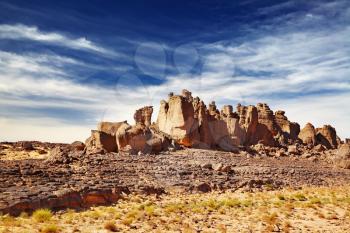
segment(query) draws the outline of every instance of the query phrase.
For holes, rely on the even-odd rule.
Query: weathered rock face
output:
[[[96,130],[92,130],[91,132],[91,136],[86,140],[85,144],[87,149],[86,153],[100,153],[101,149],[102,151],[111,152],[117,152],[117,147],[116,138],[114,135],[108,134],[104,132]]]
[[[126,123],[126,121],[122,122],[100,122],[98,125],[98,131],[100,131],[110,135],[115,135],[120,126],[124,123]]]
[[[283,136],[291,140],[291,142],[293,142],[298,139],[298,136],[300,132],[300,126],[298,123],[294,122],[290,122],[286,116],[285,117],[285,112],[280,110],[281,111],[276,111],[274,116],[275,120],[275,122],[277,125],[278,130],[280,133],[281,131]]]
[[[338,151],[334,159],[334,161],[336,166],[341,168],[350,169],[350,144],[343,144],[338,150]]]
[[[157,124],[159,130],[166,133],[183,145],[192,147],[198,145],[202,145],[201,147],[215,148],[221,144],[242,145],[250,145],[259,143],[259,142],[269,146],[284,145],[292,144],[297,141],[300,128],[299,124],[289,121],[284,111],[278,111],[274,114],[267,104],[260,103],[256,106],[243,106],[239,104],[235,113],[231,105],[225,105],[220,112],[217,108],[215,102],[211,102],[207,109],[203,102],[198,97],[193,98],[190,91],[184,90],[181,95],[174,95],[172,92],[168,101],[161,101],[161,106],[158,117]]]
[[[135,126],[131,126],[126,123],[121,126],[116,135],[117,144],[119,150],[124,151],[129,150],[127,151],[133,154],[139,153],[148,154],[156,154],[161,151],[166,150],[170,143],[170,140],[164,135],[160,134],[148,127],[146,127],[140,124],[136,124]]]
[[[337,147],[341,141],[337,136],[334,127],[326,126],[316,130],[310,123],[301,131],[298,123],[288,121],[284,111],[279,110],[274,113],[266,103],[260,103],[255,106],[244,106],[239,103],[235,113],[231,105],[226,105],[219,111],[214,101],[207,106],[197,97],[193,98],[192,93],[187,90],[183,90],[180,96],[169,93],[167,101],[161,100],[157,122],[151,126],[151,119],[153,111],[153,106],[146,106],[135,111],[134,118],[136,123],[132,126],[126,122],[101,122],[98,126],[98,131],[93,131],[92,135],[86,144],[88,154],[97,150],[116,151],[116,147],[120,150],[144,153],[157,153],[167,147],[172,140],[186,147],[190,147],[206,149],[222,149],[228,151],[235,151],[238,146],[248,146],[258,144],[269,146],[287,146],[302,142],[311,146],[320,144],[329,149]]]
[[[312,146],[316,145],[317,142],[316,137],[316,132],[315,128],[311,123],[307,123],[303,129],[300,132],[298,136],[302,141],[304,143],[308,145],[312,145]]]
[[[137,110],[136,111],[134,115],[134,119],[136,123],[137,124],[141,124],[148,127],[149,126],[151,125],[151,119],[153,111],[153,107],[151,106],[147,106]]]
[[[198,129],[199,127],[198,118],[195,118],[194,108],[190,98],[188,98],[188,93],[185,94],[187,95],[183,96],[174,95],[169,98],[168,102],[162,101],[161,103],[160,110],[158,115],[157,124],[159,130],[171,136],[175,140],[179,142],[180,144],[191,147],[200,141],[200,138]]]
[[[266,103],[259,103],[257,104],[258,116],[258,122],[261,124],[265,125],[270,132],[271,132],[273,136],[275,136],[277,135],[279,130],[275,121],[274,113]]]
[[[321,128],[317,128],[316,131],[316,137],[318,144],[322,144],[323,145],[328,149],[337,148],[338,145],[336,131],[336,129],[329,125],[325,125]]]
[[[274,146],[275,142],[273,135],[269,128],[273,128],[273,124],[269,121],[270,114],[267,110],[266,105],[259,106],[262,116],[260,118],[258,108],[254,106],[250,106],[246,107],[239,104],[237,107],[237,111],[239,115],[239,122],[241,126],[246,130],[246,136],[244,142],[245,145],[250,145],[254,144],[261,143],[265,145]]]

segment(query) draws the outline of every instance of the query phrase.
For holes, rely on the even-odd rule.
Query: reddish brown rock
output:
[[[97,130],[105,133],[111,135],[115,135],[120,126],[124,123],[126,123],[126,121],[122,122],[100,122],[97,127]]]
[[[85,142],[87,150],[87,153],[91,153],[98,152],[101,150],[105,150],[107,152],[118,152],[117,148],[116,137],[113,135],[108,134],[104,132],[95,130],[91,130],[91,135]]]
[[[316,132],[315,128],[311,123],[307,123],[303,129],[300,132],[298,136],[302,141],[305,144],[315,146],[317,142],[316,137]]]
[[[84,143],[79,141],[76,141],[70,144],[70,148],[73,150],[79,151],[83,151],[85,149],[85,145]]]
[[[317,128],[316,131],[316,135],[317,143],[320,144],[324,145],[327,149],[333,149],[337,148],[338,144],[336,130],[332,126],[328,125],[325,125],[321,128]]]
[[[263,124],[264,123],[269,124],[267,118],[268,117],[261,118],[259,123],[259,114],[258,110],[255,106],[251,106],[245,107],[247,106],[237,105],[237,111],[239,115],[239,123],[246,131],[245,145],[250,145],[259,143],[263,143],[264,145],[275,146],[275,141],[272,133],[269,129],[267,125]],[[270,116],[267,112],[264,116]],[[263,107],[259,110],[262,111]],[[272,127],[272,125],[269,126]]]
[[[189,98],[182,96],[174,95],[169,98],[168,102],[162,101],[161,100],[161,104],[157,120],[157,125],[159,130],[169,135],[180,144],[191,147],[196,144],[200,141],[200,137],[198,129],[199,128],[198,119],[195,118],[194,108],[192,103]]]
[[[298,139],[298,136],[300,132],[300,126],[298,123],[294,122],[290,122],[286,116],[284,111],[282,111],[280,110],[275,112],[275,117],[274,115],[275,121],[278,127],[278,131],[283,133],[283,135],[286,135],[288,139],[292,140],[291,141],[290,143],[291,143]]]
[[[119,150],[124,151],[128,151],[133,154],[140,152],[144,154],[156,154],[167,149],[170,143],[168,137],[160,133],[156,132],[156,130],[145,126],[141,124],[136,124],[135,126],[131,126],[126,123],[121,126],[117,132],[116,137],[117,144]]]
[[[142,108],[137,110],[136,111],[134,115],[134,119],[136,123],[137,124],[141,124],[148,127],[149,126],[151,125],[151,119],[153,111],[153,107],[151,106],[146,106]]]
[[[336,166],[341,168],[350,169],[350,144],[345,144],[341,145],[337,152],[337,153],[334,159],[334,162]]]
[[[257,104],[258,116],[258,122],[261,124],[265,125],[270,132],[271,132],[273,136],[275,136],[277,135],[279,130],[274,118],[274,113],[266,103],[259,103]]]

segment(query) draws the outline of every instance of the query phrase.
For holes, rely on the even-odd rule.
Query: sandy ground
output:
[[[51,214],[50,211],[37,212],[30,216],[23,214],[19,217],[14,218],[7,215],[0,216],[0,232],[19,232],[23,233],[28,232],[82,232],[86,233],[105,232],[349,232],[350,222],[350,186],[334,187],[303,188],[299,190],[284,189],[279,191],[266,191],[253,193],[243,192],[228,192],[220,193],[216,192],[201,194],[170,194],[159,197],[151,196],[128,196],[113,206],[105,207],[94,207],[86,211],[78,212],[71,210]]]
[[[0,143],[0,149],[1,147],[0,154],[0,160],[15,160],[34,159],[45,159],[49,157],[49,153],[46,148],[41,147],[37,147],[33,150],[27,151],[23,150],[19,150],[13,145],[9,145]]]

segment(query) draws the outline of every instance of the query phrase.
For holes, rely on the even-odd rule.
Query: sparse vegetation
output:
[[[117,227],[114,222],[108,221],[110,222],[106,222],[104,226],[104,230],[105,229],[111,232],[118,232],[119,229]]]
[[[36,220],[38,222],[46,222],[50,221],[52,217],[52,213],[51,210],[47,209],[39,209],[35,211],[32,216],[34,220]]]
[[[42,228],[40,232],[43,233],[57,233],[59,232],[59,228],[55,225],[53,224],[49,224],[51,225],[47,225]]]
[[[296,191],[292,190],[267,191],[252,193],[236,192],[196,194],[166,195],[159,198],[152,196],[129,196],[115,205],[107,207],[94,207],[89,210],[78,212],[71,210],[53,214],[50,210],[42,209],[35,211],[31,217],[24,213],[17,217],[12,217],[8,215],[0,215],[0,232],[40,232],[45,233],[68,232],[101,232],[105,231],[112,232],[126,231],[163,232],[176,231],[180,229],[184,232],[195,232],[199,230],[206,232],[234,232],[238,231],[269,232],[279,229],[284,232],[289,232],[312,231],[323,231],[346,232],[350,225],[350,187],[339,187],[325,188],[320,187],[316,188],[305,188]]]

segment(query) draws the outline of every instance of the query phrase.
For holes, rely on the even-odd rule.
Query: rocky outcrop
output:
[[[115,135],[112,135],[101,131],[95,130],[91,130],[91,135],[85,142],[86,147],[87,149],[87,153],[100,153],[101,151],[110,152],[117,152],[118,148],[117,147],[116,139]]]
[[[254,106],[243,106],[239,104],[237,107],[237,111],[239,115],[239,122],[241,126],[246,130],[246,136],[244,141],[244,145],[250,145],[254,144],[261,143],[265,145],[274,146],[275,142],[272,131],[269,129],[273,129],[273,120],[270,119],[272,116],[268,110],[269,109],[267,105],[258,105],[258,108]]]
[[[92,131],[92,136],[86,141],[87,153],[93,153],[100,150],[108,152],[115,152],[119,150],[128,151],[134,153],[156,153],[167,148],[172,140],[177,143],[186,147],[206,149],[222,149],[226,151],[236,151],[238,146],[247,146],[259,144],[267,146],[287,146],[302,142],[312,147],[319,143],[329,149],[335,148],[340,144],[340,140],[337,136],[334,128],[328,125],[316,130],[310,123],[301,132],[299,124],[288,120],[284,111],[279,110],[274,113],[266,103],[259,103],[255,106],[245,106],[238,104],[234,113],[232,105],[224,105],[220,112],[213,100],[208,106],[198,97],[192,97],[192,93],[184,89],[179,96],[169,92],[168,99],[161,101],[156,123],[151,124],[153,109],[152,105],[137,109],[134,115],[135,125],[130,125],[126,122],[100,122],[97,131]]]
[[[136,111],[134,115],[134,119],[136,123],[136,124],[140,124],[147,127],[151,125],[151,119],[153,111],[153,107],[151,106],[147,106],[137,110]]]
[[[328,149],[333,149],[337,148],[338,144],[336,130],[332,126],[328,125],[325,125],[321,128],[317,128],[316,131],[316,137],[318,144],[322,144],[323,145]]]
[[[195,114],[193,105],[190,98],[188,98],[189,93],[184,92],[186,93],[182,96],[178,95],[171,96],[167,102],[162,100],[157,120],[157,125],[159,130],[169,135],[180,144],[190,147],[194,145],[199,143],[200,139],[198,128],[199,128],[198,115],[195,119]]]
[[[280,136],[284,136],[282,137],[284,138],[279,140],[284,140],[283,142],[286,144],[290,144],[296,141],[300,132],[300,126],[298,123],[294,122],[290,122],[286,116],[284,111],[278,110],[280,111],[276,111],[274,116],[276,125],[280,134]]]
[[[110,152],[126,151],[134,154],[141,153],[145,154],[154,153],[158,153],[163,150],[166,150],[170,142],[169,138],[160,132],[158,132],[156,128],[151,126],[151,119],[153,111],[153,106],[147,106],[136,110],[134,115],[135,125],[129,125],[127,121],[119,122],[100,122],[98,125],[98,130],[92,130],[91,136],[86,141],[86,154],[92,154]]]
[[[170,143],[170,139],[163,134],[156,132],[156,130],[152,129],[141,124],[137,124],[133,126],[131,126],[126,123],[121,126],[116,135],[117,144],[119,150],[123,151],[127,151],[133,154],[139,153],[146,154],[156,154],[167,149]]]
[[[236,149],[235,144],[227,127],[228,121],[231,126],[231,132],[235,132],[234,126],[237,125],[232,120],[233,116],[229,115],[225,115],[225,117],[221,117],[220,113],[216,107],[215,102],[212,102],[207,110],[206,105],[197,97],[193,98],[190,91],[183,90],[181,95],[169,95],[168,101],[162,100],[157,120],[157,128],[161,131],[167,134],[179,144],[189,147],[203,148],[207,149],[212,148],[219,148],[231,151]]]
[[[341,168],[350,169],[350,144],[343,144],[338,150],[336,156],[335,154],[334,162],[336,166]]]
[[[298,136],[302,141],[305,144],[313,146],[317,144],[316,136],[316,132],[315,128],[311,123],[307,123],[303,129],[300,132]]]
[[[325,148],[330,149],[335,149],[341,144],[341,140],[339,138],[336,133],[336,131],[333,127],[329,125],[325,125],[321,128],[315,128],[311,123],[307,123],[303,129],[300,132],[298,136],[302,141],[305,144],[310,146],[323,145]]]
[[[126,123],[126,121],[122,121],[124,122],[100,122],[97,127],[97,130],[105,133],[111,135],[115,135],[117,131],[122,124]]]

